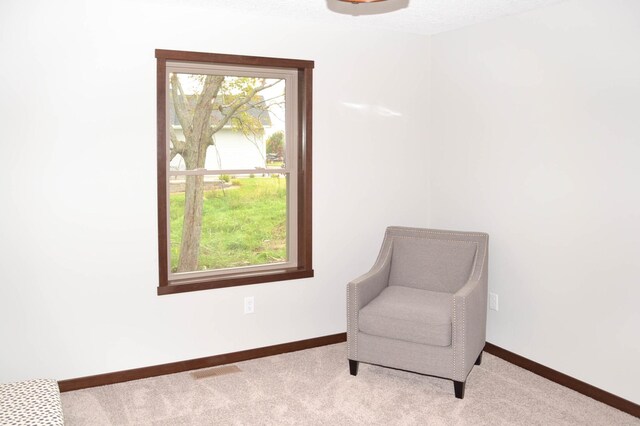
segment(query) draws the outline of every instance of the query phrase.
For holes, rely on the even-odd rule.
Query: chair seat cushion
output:
[[[358,324],[360,331],[368,334],[416,343],[437,346],[449,346],[451,342],[451,318],[453,294],[431,291],[395,285],[386,288],[374,299],[367,305],[360,310]]]

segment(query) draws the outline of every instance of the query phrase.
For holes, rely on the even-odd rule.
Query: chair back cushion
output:
[[[460,289],[468,280],[471,274],[478,243],[473,241],[451,240],[404,236],[393,238],[393,246],[389,285],[397,285],[432,291],[453,293]]]

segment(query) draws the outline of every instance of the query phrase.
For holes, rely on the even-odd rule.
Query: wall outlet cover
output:
[[[499,309],[499,299],[497,294],[493,293],[489,293],[489,307],[491,310],[498,311]]]
[[[244,298],[244,314],[249,314],[254,313],[255,303],[254,297],[253,296],[249,296]]]

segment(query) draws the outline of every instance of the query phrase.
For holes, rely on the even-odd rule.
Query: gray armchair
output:
[[[485,343],[487,295],[488,234],[399,227],[388,227],[378,259],[368,273],[350,282],[347,287],[348,356],[351,375],[357,375],[359,361],[454,380],[455,397],[463,399],[466,379],[474,364],[479,365]]]

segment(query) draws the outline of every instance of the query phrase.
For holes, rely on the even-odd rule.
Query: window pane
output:
[[[255,175],[179,176],[170,179],[170,267],[171,273],[201,271],[226,268],[273,264],[287,262],[287,192],[288,180],[284,174],[253,174]],[[194,187],[203,189],[200,193],[190,191]]]
[[[226,75],[175,73],[169,74],[169,98],[168,102],[170,146],[170,171],[199,169],[218,170],[228,169],[243,170],[270,167],[280,167],[284,162],[285,94],[285,79],[254,77],[241,77]]]

